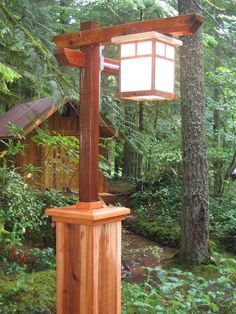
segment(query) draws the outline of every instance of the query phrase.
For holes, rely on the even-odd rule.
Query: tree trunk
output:
[[[132,127],[133,129],[136,124],[135,122],[136,118],[136,114],[137,110],[134,106],[132,107],[127,105],[125,109],[125,123],[126,121],[125,136],[126,136],[124,144],[124,151],[122,175],[125,178],[135,178],[136,176],[137,156],[137,154],[131,144],[129,140],[131,136],[132,132]]]
[[[139,131],[142,135],[142,133],[144,129],[144,106],[143,102],[139,102],[139,110],[138,115],[139,113]],[[136,178],[140,178],[142,174],[142,166],[143,158],[141,153],[138,153],[137,164],[137,173]]]
[[[180,70],[181,92],[181,99],[182,105],[181,109],[182,121],[182,144],[183,166],[183,192],[182,215],[182,224],[180,250],[180,258],[182,262],[193,265],[199,264],[208,260],[208,189],[207,166],[207,158],[205,132],[204,115],[205,104],[204,95],[204,81],[203,52],[201,34],[201,29],[195,35],[183,38],[183,46],[180,50]],[[194,12],[201,13],[200,7],[202,1],[184,0],[179,0],[179,11],[180,15]]]
[[[221,195],[222,191],[223,180],[222,167],[222,163],[220,160],[216,159],[213,163],[214,177],[214,195],[217,196]],[[216,148],[220,147],[221,143],[220,138],[220,129],[221,125],[220,120],[220,112],[218,108],[214,108],[213,113],[213,126],[214,140],[214,144],[215,148]],[[221,61],[221,51],[222,47],[218,44],[215,48],[215,50],[214,71],[216,72],[220,65]],[[217,105],[220,101],[220,97],[221,89],[219,85],[220,84],[215,83],[214,88],[214,100]],[[215,37],[216,41],[219,41],[219,35],[216,29],[215,33]],[[219,22],[218,10],[215,15],[215,19]]]

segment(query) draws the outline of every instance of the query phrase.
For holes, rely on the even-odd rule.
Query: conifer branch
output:
[[[74,88],[74,87],[64,76],[58,69],[57,67],[52,64],[51,60],[52,54],[46,49],[42,46],[39,40],[34,39],[34,38],[26,28],[16,19],[2,2],[0,2],[0,9],[4,14],[6,18],[9,22],[17,27],[24,33],[26,39],[32,46],[36,51],[41,58],[45,61],[48,67],[51,71],[57,81],[59,85],[62,89],[62,94],[64,90],[68,88],[73,90],[76,95],[77,93]]]

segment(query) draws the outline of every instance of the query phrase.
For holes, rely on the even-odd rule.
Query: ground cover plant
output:
[[[202,275],[195,275],[189,271],[185,271],[175,268],[166,271],[159,267],[147,269],[147,279],[142,285],[132,284],[123,284],[123,291],[124,299],[123,308],[123,313],[126,314],[130,313],[135,314],[143,313],[154,314],[182,314],[189,313],[193,314],[216,313],[228,313],[232,314],[236,313],[236,282],[235,271],[236,263],[234,259],[226,259],[215,254],[214,259],[217,265],[206,266],[204,279],[204,269],[201,269]],[[209,278],[211,276],[214,278]]]
[[[143,182],[137,186],[137,190],[133,193],[132,198],[133,217],[125,222],[128,227],[135,232],[142,234],[161,243],[173,246],[178,247],[180,239],[181,219],[181,192],[182,194],[181,182],[174,177],[167,177],[165,174],[165,180],[162,178],[155,182],[147,183]],[[215,243],[233,252],[236,250],[234,238],[236,234],[236,205],[234,193],[234,189],[229,189],[220,197],[210,196],[209,205],[210,239],[212,244]]]
[[[12,169],[8,173],[5,187],[0,194],[1,203],[5,206],[2,212],[7,214],[2,216],[0,267],[0,313],[8,314],[13,313],[55,313],[55,257],[54,242],[50,242],[51,248],[47,246],[42,230],[48,235],[54,232],[51,226],[51,222],[42,215],[46,207],[61,206],[75,202],[73,197],[67,197],[56,191],[42,193],[31,188],[24,183],[18,174]],[[146,268],[147,276],[143,283],[133,284],[123,281],[123,313],[161,313],[165,314],[186,313],[234,313],[235,305],[236,278],[235,274],[236,266],[235,259],[224,258],[224,256],[214,255],[211,264],[188,270],[182,268],[173,260],[164,267]],[[143,224],[136,220],[134,226],[139,232],[150,236],[152,231],[149,222],[158,220],[158,224],[151,223],[159,241],[173,245],[177,244],[179,232],[173,233],[180,218],[179,204],[176,196],[179,192],[179,186],[176,181],[173,186],[169,185],[169,189],[163,188],[155,192],[148,187],[146,193],[135,192],[135,201],[143,206],[142,210],[137,205],[137,217],[143,219]],[[231,203],[233,199],[229,200],[229,213],[221,211],[215,205],[214,223],[213,228],[218,236],[225,233],[230,234],[232,228],[229,223],[231,215]],[[33,199],[33,204],[37,205],[30,214],[25,208],[31,209],[28,201]],[[20,201],[16,202],[13,194],[17,195]],[[27,223],[29,218],[33,217],[31,223]],[[161,234],[159,227],[164,225]],[[21,214],[23,225],[20,224],[21,220]],[[143,210],[147,205],[147,211]],[[153,204],[159,205],[154,208]],[[221,230],[224,225],[226,229]],[[172,195],[173,199],[168,196]]]
[[[188,314],[211,313],[234,314],[236,303],[236,278],[235,273],[236,267],[236,263],[234,259],[215,254],[213,257],[214,264],[194,268],[190,270],[175,268],[164,269],[160,266],[146,269],[147,276],[142,284],[133,284],[122,281],[122,314],[141,314],[145,313],[152,314]],[[22,314],[50,314],[55,313],[55,271],[50,269],[40,271],[13,273],[6,275],[1,269],[0,274],[0,313],[5,314],[17,313]]]

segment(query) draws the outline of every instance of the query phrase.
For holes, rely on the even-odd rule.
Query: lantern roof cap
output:
[[[155,39],[159,41],[164,42],[171,45],[176,46],[182,46],[182,41],[178,39],[171,37],[155,31],[149,31],[151,32],[147,32],[132,34],[114,37],[111,39],[112,43],[119,44],[131,42],[136,41],[146,40],[151,39]]]

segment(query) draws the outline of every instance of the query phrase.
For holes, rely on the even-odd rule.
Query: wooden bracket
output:
[[[54,55],[59,65],[64,66],[76,67],[80,68],[84,68],[86,64],[86,54],[80,51],[67,48],[59,48],[54,51]],[[108,74],[115,75],[119,76],[119,61],[111,58],[104,58],[104,66],[103,73]]]
[[[60,48],[54,50],[54,55],[59,65],[66,66],[77,67],[81,68],[85,67],[86,61],[86,57],[85,53],[66,48]]]

